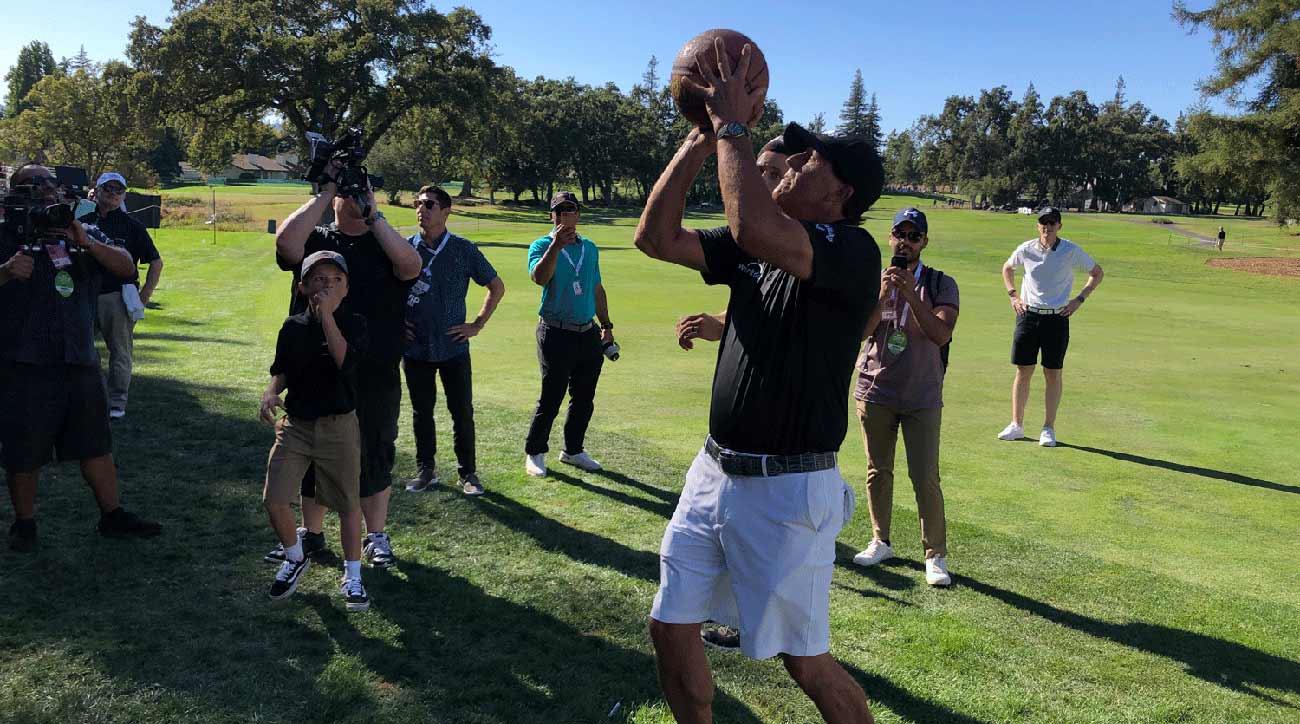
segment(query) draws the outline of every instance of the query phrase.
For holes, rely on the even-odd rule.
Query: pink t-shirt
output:
[[[908,313],[905,330],[908,341],[906,348],[896,356],[886,350],[887,339],[896,328],[896,322],[882,320],[867,340],[857,360],[858,378],[854,393],[854,399],[904,410],[942,408],[943,369],[940,347],[925,334],[913,313]],[[916,290],[923,304],[930,310],[943,306],[959,307],[959,293],[956,281],[944,273],[934,299],[930,299],[927,277],[933,270],[924,269]]]

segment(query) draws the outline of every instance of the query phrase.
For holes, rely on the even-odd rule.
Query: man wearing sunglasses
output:
[[[943,348],[950,340],[958,317],[959,297],[956,281],[921,262],[921,253],[928,245],[928,223],[925,214],[915,208],[903,208],[894,217],[889,242],[895,259],[906,262],[905,267],[891,266],[882,273],[879,300],[863,332],[867,341],[858,360],[859,377],[854,392],[868,460],[867,492],[874,537],[866,549],[855,556],[854,563],[869,567],[894,556],[890,535],[893,502],[894,464],[898,432],[902,428],[908,468],[917,503],[925,556],[926,582],[933,586],[948,586],[952,581],[946,565],[946,524],[938,465],[944,372]]]
[[[430,185],[419,189],[417,201],[417,218],[421,230],[407,239],[420,255],[423,268],[411,288],[406,304],[406,340],[403,367],[412,409],[418,471],[405,488],[413,493],[431,490],[439,483],[435,465],[436,435],[434,412],[439,374],[452,422],[459,484],[464,494],[474,496],[485,492],[476,470],[475,437],[469,340],[481,332],[504,295],[506,287],[496,271],[473,242],[450,232],[445,225],[453,207],[450,195],[439,187]],[[470,280],[489,289],[477,316],[467,323],[466,296]]]
[[[602,346],[613,342],[613,329],[599,267],[598,250],[594,242],[578,234],[579,206],[575,193],[564,191],[554,194],[550,203],[553,231],[531,243],[528,259],[530,278],[543,289],[536,334],[538,354],[542,377],[542,388],[525,444],[525,471],[531,476],[544,476],[548,472],[545,461],[552,426],[567,389],[570,399],[564,430],[564,447],[559,461],[592,472],[603,467],[584,450],[585,435],[594,411],[594,396],[604,360]],[[593,319],[593,314],[599,321],[599,329]]]
[[[1019,245],[1001,269],[1011,307],[1017,316],[1012,348],[1012,364],[1016,366],[1012,404],[1012,420],[997,437],[1002,440],[1020,440],[1024,435],[1023,420],[1033,374],[1041,353],[1043,373],[1045,380],[1045,417],[1039,440],[1040,446],[1053,447],[1057,444],[1055,425],[1063,388],[1063,364],[1069,341],[1070,319],[1103,280],[1103,270],[1080,246],[1059,236],[1062,223],[1061,211],[1049,206],[1039,210],[1037,224],[1038,236]],[[1088,272],[1088,279],[1078,296],[1070,299],[1075,270]],[[1015,269],[1025,269],[1022,289],[1018,292],[1015,285]]]
[[[97,326],[105,342],[109,356],[107,382],[111,419],[125,416],[132,373],[133,351],[133,331],[137,320],[128,309],[124,295],[138,294],[139,305],[148,304],[158,284],[163,266],[163,261],[144,225],[123,211],[123,202],[128,189],[124,176],[114,172],[105,172],[98,178],[95,189],[95,211],[80,218],[83,223],[95,225],[110,238],[121,241],[137,267],[144,262],[149,266],[143,288],[137,288],[138,276],[124,282],[106,279],[101,289],[97,307]]]
[[[95,308],[103,278],[130,279],[136,272],[128,252],[111,244],[99,230],[73,220],[68,228],[54,229],[32,243],[18,236],[11,218],[0,229],[0,463],[4,468],[16,518],[9,531],[9,547],[20,552],[32,551],[36,545],[35,498],[40,469],[57,455],[58,460],[77,460],[100,509],[99,533],[109,537],[154,537],[161,527],[121,508],[106,397],[94,343]],[[28,186],[40,206],[62,202],[54,175],[40,164],[19,167],[10,180],[11,193]]]

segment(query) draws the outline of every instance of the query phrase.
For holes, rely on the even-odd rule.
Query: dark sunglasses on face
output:
[[[577,207],[573,205],[562,205],[558,206],[554,209],[555,213],[573,213],[578,211]]]
[[[901,241],[904,240],[916,243],[920,242],[923,237],[923,233],[916,231],[905,232],[895,231],[891,233],[895,238]]]
[[[441,207],[436,199],[422,199],[418,202],[426,209],[430,210]]]
[[[126,192],[126,188],[119,185],[106,185],[99,187],[103,192],[113,194],[122,194]]]

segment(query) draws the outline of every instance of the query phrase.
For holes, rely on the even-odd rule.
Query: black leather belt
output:
[[[792,455],[765,455],[736,452],[722,447],[710,436],[706,440],[704,451],[717,462],[726,475],[740,477],[766,477],[794,473],[809,473],[834,468],[837,463],[837,454],[833,452],[807,453]]]
[[[545,326],[553,328],[576,332],[584,332],[589,330],[594,327],[594,322],[590,321],[580,324],[576,324],[542,318],[539,319]]]

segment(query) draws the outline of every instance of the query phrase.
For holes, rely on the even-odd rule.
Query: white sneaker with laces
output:
[[[577,467],[586,471],[597,471],[602,470],[601,464],[592,458],[585,450],[573,455],[563,451],[560,456],[560,461]]]
[[[853,562],[858,565],[868,567],[889,559],[896,556],[891,545],[879,539],[873,539],[866,549],[855,555]]]
[[[360,579],[349,578],[345,577],[339,587],[340,595],[344,598],[347,611],[367,611],[370,605],[370,599]]]
[[[926,583],[932,586],[947,586],[951,584],[951,577],[947,569],[945,556],[937,556],[932,558],[927,559],[925,563],[926,575]]]
[[[1023,438],[1023,426],[1012,422],[1004,430],[998,434],[998,439],[1006,441],[1014,441]]]
[[[547,475],[547,470],[544,454],[527,455],[525,457],[525,471],[530,475],[536,477],[541,477]]]
[[[1044,427],[1040,433],[1039,442],[1040,446],[1047,447],[1055,447],[1057,444],[1054,428],[1050,427]]]

